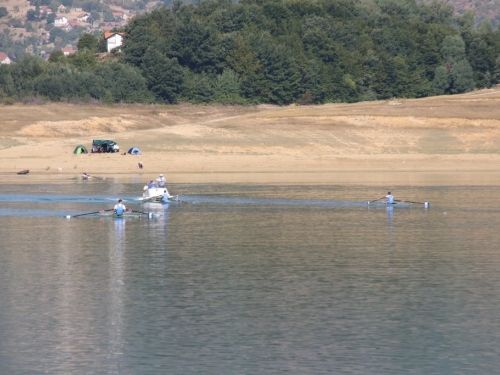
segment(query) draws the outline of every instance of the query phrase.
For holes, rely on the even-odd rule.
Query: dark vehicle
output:
[[[92,153],[108,153],[119,152],[120,150],[119,146],[113,141],[111,140],[93,140],[92,147]]]

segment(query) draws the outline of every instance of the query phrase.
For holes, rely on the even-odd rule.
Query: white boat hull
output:
[[[144,192],[142,198],[139,200],[150,202],[164,203],[171,204],[175,204],[180,203],[178,200],[178,196],[170,196],[169,192],[168,192],[167,188],[150,188]],[[163,196],[166,192],[169,197],[169,201],[163,201]]]

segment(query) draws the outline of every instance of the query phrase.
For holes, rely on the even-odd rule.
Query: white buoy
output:
[[[424,206],[425,208],[429,208],[430,207],[430,203],[428,202],[424,202]]]
[[[71,218],[71,215],[67,215],[66,218],[69,219]]]

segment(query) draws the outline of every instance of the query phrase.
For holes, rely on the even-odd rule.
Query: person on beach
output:
[[[160,174],[158,178],[157,179],[158,185],[160,188],[164,188],[166,183],[166,179],[164,178],[163,174]]]
[[[114,206],[114,214],[118,215],[116,216],[121,216],[126,211],[126,207],[123,203],[122,199],[119,199],[117,204]]]

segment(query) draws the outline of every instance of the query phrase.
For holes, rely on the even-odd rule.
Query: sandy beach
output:
[[[403,99],[349,104],[330,104],[319,106],[292,106],[282,107],[266,105],[245,107],[213,105],[209,106],[195,105],[162,106],[154,105],[121,105],[109,106],[62,104],[28,105],[19,104],[0,107],[0,174],[14,176],[18,170],[30,169],[30,175],[77,175],[85,172],[96,175],[137,174],[139,161],[145,166],[141,173],[155,174],[160,173],[278,173],[353,171],[500,171],[500,89],[490,89],[459,95],[407,100]],[[90,150],[93,139],[112,139],[121,146],[120,154],[73,154],[75,147],[81,143]],[[133,145],[143,151],[141,156],[125,154]]]

